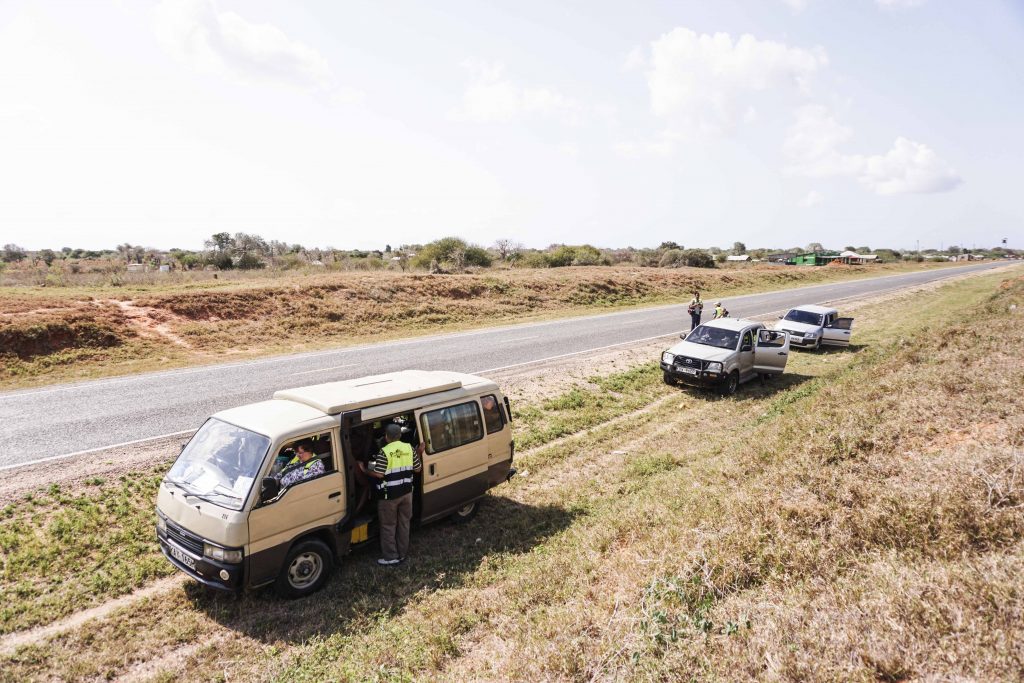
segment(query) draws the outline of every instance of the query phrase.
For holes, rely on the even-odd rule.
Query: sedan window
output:
[[[800,323],[819,326],[822,325],[823,315],[797,309],[793,309],[788,312],[784,318],[784,320]]]

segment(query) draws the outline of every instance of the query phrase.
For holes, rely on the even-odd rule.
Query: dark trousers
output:
[[[691,318],[691,330],[700,325],[701,317],[701,312],[693,312],[690,314]]]
[[[378,500],[378,517],[380,532],[380,539],[382,555],[384,559],[392,560],[405,558],[408,548],[413,495],[411,492],[397,498],[385,500]]]

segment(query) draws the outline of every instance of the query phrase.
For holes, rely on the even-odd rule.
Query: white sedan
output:
[[[785,314],[775,326],[776,330],[789,332],[792,346],[817,349],[822,345],[849,346],[851,337],[853,318],[840,317],[837,309],[814,305],[804,305],[792,309]]]

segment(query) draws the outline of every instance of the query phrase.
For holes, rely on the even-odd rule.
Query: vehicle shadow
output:
[[[801,353],[829,355],[840,354],[857,353],[866,348],[866,344],[851,344],[845,347],[837,346],[821,346],[818,350],[810,349],[792,349]]]
[[[723,396],[714,388],[704,388],[679,384],[675,387],[681,391],[691,392],[696,395],[703,396],[709,399],[728,400],[740,400],[767,396],[796,387],[813,378],[812,376],[786,372],[772,377],[763,382],[757,378],[751,380],[739,386],[734,395],[730,396]]]
[[[353,626],[402,610],[413,596],[426,590],[458,587],[490,555],[528,552],[544,539],[561,531],[571,524],[577,514],[556,506],[532,506],[491,494],[484,498],[478,516],[463,525],[444,520],[412,531],[408,562],[398,567],[381,567],[375,563],[380,550],[375,542],[357,550],[342,560],[323,589],[309,598],[291,601],[278,598],[269,588],[237,596],[211,591],[194,582],[189,582],[184,589],[193,607],[226,627],[263,642],[306,642],[309,638],[349,632]]]

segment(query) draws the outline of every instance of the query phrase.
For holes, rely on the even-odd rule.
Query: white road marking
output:
[[[499,340],[498,344],[499,343],[504,344],[535,339],[541,338],[541,335],[533,335],[535,336],[524,337],[509,339]]]
[[[342,365],[305,371],[295,373],[291,373],[287,376],[294,376],[317,373],[321,373],[343,368],[350,367],[357,365],[356,363],[351,363]]]
[[[47,457],[30,461],[0,466],[0,471],[9,470],[41,463],[54,461],[131,445],[135,445],[145,443],[175,436],[190,435],[196,432],[196,428],[187,430],[176,432],[135,440],[83,450],[71,453]]]

